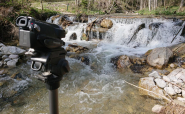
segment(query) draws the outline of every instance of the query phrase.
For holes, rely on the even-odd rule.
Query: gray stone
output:
[[[145,95],[150,96],[156,99],[163,99],[162,95],[163,96],[164,96],[163,91],[162,89],[155,85],[154,80],[154,78],[152,77],[144,77],[146,78],[141,78],[139,82],[139,87],[140,87],[153,92],[157,94],[154,94],[150,92],[140,89],[139,90],[140,95]]]
[[[161,69],[168,64],[169,59],[173,57],[173,52],[168,48],[164,47],[160,47],[160,48],[153,49],[151,53],[147,56],[147,63],[150,65],[159,69]]]
[[[170,95],[175,95],[176,93],[172,87],[165,87],[164,90]]]
[[[16,63],[18,62],[18,59],[15,59],[8,61],[7,64],[8,67],[16,67]]]
[[[179,97],[177,97],[177,101],[178,100],[182,102],[185,103],[185,98]]]
[[[6,62],[12,60],[9,58],[7,58],[3,61]]]
[[[153,72],[149,74],[149,77],[160,78],[161,78],[161,77],[157,71],[153,71]]]
[[[183,91],[179,88],[175,86],[173,86],[174,91],[179,94],[180,93]]]
[[[0,67],[4,66],[3,65],[3,62],[1,60],[0,62]]]
[[[0,47],[5,46],[3,43],[0,43]]]
[[[13,46],[2,46],[0,50],[4,53],[2,54],[16,54],[14,55],[24,54],[26,51],[20,48]]]
[[[160,79],[155,79],[155,81],[158,87],[163,88],[167,87],[166,86],[166,82],[164,80]]]
[[[182,95],[184,99],[185,97],[185,91],[183,90],[182,89]]]
[[[11,55],[13,54],[9,55],[9,58],[14,59],[19,58],[19,55]]]
[[[166,77],[168,76],[163,76],[163,80],[169,82],[170,82],[170,78]]]
[[[0,77],[5,77],[6,75],[7,74],[4,74],[0,75]]]
[[[161,109],[162,111],[163,106],[159,105],[155,105],[152,109],[152,112],[156,113],[160,113]]]
[[[2,58],[4,59],[8,58],[8,55],[3,55]]]
[[[1,76],[4,72],[4,70],[0,70],[0,74]]]
[[[175,68],[175,64],[171,63],[173,64],[170,64],[171,69],[172,68]]]
[[[181,68],[178,68],[174,70],[167,76],[169,77],[171,81],[177,82],[179,79],[183,80],[184,83],[185,81],[185,69]]]
[[[172,87],[171,88],[174,86],[170,83],[169,82],[168,87]]]

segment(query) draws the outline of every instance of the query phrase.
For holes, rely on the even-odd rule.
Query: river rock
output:
[[[182,95],[184,99],[185,97],[185,90],[182,90]]]
[[[180,79],[184,82],[185,82],[185,69],[181,68],[178,68],[174,70],[167,76],[169,77],[171,81],[177,82],[179,78]]]
[[[9,98],[13,96],[17,93],[17,91],[11,90],[4,90],[3,93],[2,97],[5,98]]]
[[[0,74],[1,76],[4,72],[4,70],[0,70]]]
[[[128,56],[124,55],[120,56],[117,62],[117,67],[118,69],[122,69],[129,68],[132,64]]]
[[[184,24],[181,34],[181,36],[184,36],[185,34],[185,26]]]
[[[87,65],[89,65],[89,58],[87,57],[81,57],[80,59],[82,60],[80,61]]]
[[[74,20],[77,22],[87,23],[88,21],[88,15],[84,14],[77,14],[77,15]]]
[[[159,105],[155,105],[152,109],[152,112],[156,113],[160,113],[162,109],[164,106]]]
[[[166,82],[164,80],[160,79],[155,79],[155,81],[158,87],[163,88],[167,87],[166,86]]]
[[[175,86],[173,86],[174,91],[178,94],[179,94],[183,91],[181,89]]]
[[[176,68],[176,65],[172,63],[173,64],[170,64],[171,69],[172,68]]]
[[[70,44],[69,44],[67,48],[66,46],[66,51],[70,52],[81,53],[86,52],[84,51],[90,50],[88,48],[76,45]]]
[[[152,30],[153,28],[155,28],[153,29],[158,28],[164,24],[160,22],[155,22],[157,23],[152,23],[149,25],[149,29]]]
[[[70,36],[70,40],[77,40],[77,35],[78,34],[74,33]]]
[[[159,69],[161,69],[168,64],[169,59],[173,57],[173,52],[168,48],[164,47],[160,47],[160,48],[153,49],[151,53],[147,56],[147,63],[150,65]]]
[[[82,40],[88,41],[89,39],[85,33],[83,33],[81,39]]]
[[[68,20],[63,16],[59,19],[59,21],[58,22],[60,26],[61,24],[64,29],[65,27],[70,25],[74,23]]]
[[[8,58],[8,55],[4,55],[3,54],[2,59],[4,59]]]
[[[52,23],[53,23],[55,19],[60,17],[60,15],[55,15],[57,16],[53,16],[51,19]]]
[[[185,98],[179,97],[177,97],[177,101],[178,100],[182,102],[185,103]]]
[[[0,61],[0,67],[4,66],[3,65],[3,61]]]
[[[18,59],[15,59],[8,61],[7,64],[8,67],[16,67],[16,63],[18,62]]]
[[[160,78],[161,78],[161,77],[157,71],[153,71],[153,72],[149,74],[149,77]]]
[[[172,87],[165,87],[164,90],[170,95],[175,95],[176,93]]]
[[[169,82],[170,82],[170,78],[166,76],[163,76],[163,80]]]
[[[2,46],[0,50],[4,53],[2,54],[16,54],[14,55],[24,54],[26,51],[20,48],[13,46],[3,46],[3,48]]]
[[[111,20],[107,19],[103,19],[101,22],[101,27],[110,29],[111,27],[112,29],[113,24]]]
[[[9,54],[9,58],[14,59],[19,58],[19,55],[15,55],[11,54],[10,56]]]
[[[0,47],[5,46],[3,43],[0,43]]]
[[[3,61],[6,62],[12,60],[9,58],[7,58]]]
[[[156,86],[154,82],[154,78],[152,77],[144,77],[146,78],[141,78],[139,82],[139,87],[141,87],[141,88],[149,90],[149,91],[144,90],[140,89],[139,90],[140,95],[145,95],[150,96],[156,99],[163,99],[162,96],[164,96],[163,91],[162,89]],[[154,93],[148,92],[150,91],[154,92]],[[157,93],[159,95],[156,95]],[[155,92],[156,94],[154,94]]]

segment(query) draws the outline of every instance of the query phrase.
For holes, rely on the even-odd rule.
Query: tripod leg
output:
[[[50,114],[59,114],[58,103],[58,89],[54,89],[56,90],[49,90],[49,102]]]

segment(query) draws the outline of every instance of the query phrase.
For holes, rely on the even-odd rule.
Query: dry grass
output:
[[[71,14],[72,10],[72,5],[73,7],[74,3],[73,1],[65,1],[67,2],[63,1],[65,2],[45,2],[43,3],[43,7],[44,9],[48,9],[54,11],[61,12],[59,13]],[[39,9],[41,9],[42,6],[41,6],[40,2],[33,2],[35,3],[31,3],[31,7]],[[67,7],[68,4],[68,9]]]
[[[172,103],[167,104],[164,108],[163,108],[159,114],[185,114],[185,107],[178,104]]]

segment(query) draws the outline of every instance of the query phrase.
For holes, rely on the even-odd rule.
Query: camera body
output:
[[[26,53],[31,56],[32,63],[31,67],[33,70],[38,71],[49,72],[49,74],[45,75],[38,75],[37,77],[41,80],[47,83],[49,82],[54,83],[52,82],[58,80],[60,81],[65,73],[69,72],[69,67],[68,62],[65,58],[65,56],[67,52],[60,46],[64,46],[66,44],[60,39],[65,37],[65,30],[63,30],[60,26],[53,24],[48,23],[37,20],[31,17],[23,16],[21,16],[16,19],[16,24],[19,28],[19,45],[24,47],[33,48],[34,50],[35,51],[30,51]],[[53,74],[55,75],[50,75]]]
[[[60,39],[65,37],[65,30],[63,30],[60,26],[53,24],[48,23],[40,21],[37,20],[31,17],[23,16],[21,16],[17,18],[16,23],[17,26],[20,27],[19,34],[19,42],[20,46],[22,46],[32,48],[36,50],[44,50],[48,48],[51,49],[60,47],[66,44]]]

